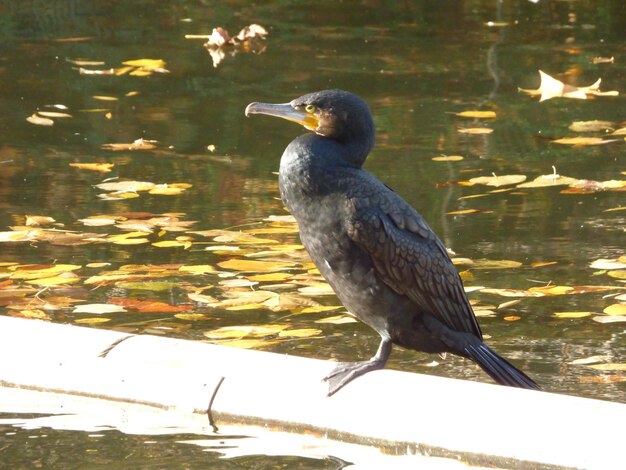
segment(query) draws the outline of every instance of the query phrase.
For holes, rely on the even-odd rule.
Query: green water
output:
[[[259,117],[246,119],[242,111],[250,101],[283,102],[313,90],[335,87],[356,91],[370,103],[378,129],[378,144],[365,167],[417,207],[444,242],[462,258],[521,261],[521,268],[473,271],[469,285],[517,289],[548,285],[609,285],[621,287],[623,283],[589,267],[594,260],[624,255],[624,211],[604,211],[624,205],[623,191],[600,191],[587,194],[561,194],[559,188],[532,188],[462,199],[494,188],[444,184],[483,175],[524,174],[530,179],[554,172],[575,178],[599,181],[624,179],[624,139],[606,145],[577,147],[555,145],[549,140],[578,134],[567,129],[573,121],[605,120],[619,123],[626,120],[622,96],[591,100],[553,99],[542,103],[517,91],[517,87],[538,88],[540,69],[568,83],[583,87],[602,77],[602,91],[624,90],[624,51],[626,4],[620,1],[538,2],[469,1],[221,2],[82,1],[10,2],[0,3],[0,107],[0,232],[24,223],[24,214],[49,215],[71,230],[86,230],[77,220],[94,215],[125,212],[182,213],[198,230],[246,226],[273,214],[283,214],[275,174],[283,148],[302,131],[290,123]],[[550,391],[624,402],[625,385],[619,372],[603,372],[568,363],[574,360],[602,354],[605,362],[625,362],[624,323],[601,324],[591,319],[615,302],[617,291],[530,298],[479,320],[491,344]],[[60,246],[40,243],[0,243],[0,261],[24,264],[109,262],[113,265],[158,263],[213,264],[221,260],[206,251],[111,245]],[[322,338],[278,343],[268,350],[322,358],[353,359],[370,357],[379,340],[364,324],[324,325]],[[185,34],[207,34],[218,25],[234,33],[250,22],[264,25],[270,34],[259,51],[228,53],[216,68],[201,40],[184,39]],[[388,367],[488,382],[480,370],[457,358],[440,359],[414,352],[394,350]],[[101,201],[94,186],[109,177],[194,185],[180,196],[143,196],[123,201]],[[270,323],[285,315],[259,310],[231,312],[217,310],[209,320],[189,324],[157,314],[147,318],[178,322],[171,335],[202,340],[204,331],[228,325]],[[76,59],[105,62],[87,69],[120,68],[123,61],[140,58],[163,59],[170,73],[147,76],[80,75]],[[73,116],[46,127],[29,124],[25,118],[51,104],[63,104]],[[106,143],[132,142],[140,137],[159,141],[154,151],[112,151],[101,148]],[[106,175],[69,168],[69,162],[114,162],[115,169]],[[496,110],[496,120],[480,121],[459,118],[453,113],[477,109]],[[495,306],[512,299],[474,292],[469,297]],[[489,127],[495,131],[487,135],[461,134],[459,127]],[[589,311],[593,316],[559,320],[554,312]],[[293,320],[298,327],[318,327],[319,315]],[[463,155],[459,162],[435,162],[433,156]],[[593,64],[592,58],[615,56],[615,64]],[[55,313],[55,321],[73,322],[72,313]],[[84,292],[87,301],[102,301],[101,292]],[[119,316],[106,328],[138,320]],[[468,209],[492,211],[465,215],[447,213]],[[556,261],[555,265],[533,268],[531,262]],[[180,292],[159,298],[179,303]],[[488,27],[487,21],[506,22],[506,26]],[[104,101],[93,96],[116,97],[116,101]],[[439,366],[424,367],[435,358]],[[0,314],[11,313],[0,305]]]

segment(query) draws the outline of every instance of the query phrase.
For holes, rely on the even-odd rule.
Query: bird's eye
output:
[[[307,106],[306,104],[305,110],[307,113],[312,114],[317,110],[316,106],[312,104],[308,104]]]

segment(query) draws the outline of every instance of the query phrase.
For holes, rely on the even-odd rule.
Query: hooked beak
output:
[[[245,110],[245,115],[254,114],[264,114],[281,118],[298,123],[307,129],[312,131],[316,131],[319,125],[319,120],[315,115],[306,113],[293,108],[290,103],[276,104],[253,102],[248,105]]]

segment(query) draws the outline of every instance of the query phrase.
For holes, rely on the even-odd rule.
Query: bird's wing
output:
[[[407,296],[425,311],[431,314],[451,329],[473,333],[482,339],[481,331],[463,288],[462,281],[443,244],[418,213],[411,206],[390,190],[378,194],[375,202],[368,199],[356,198],[351,201],[347,221],[347,231],[352,240],[371,257],[377,273],[383,282],[399,294]]]

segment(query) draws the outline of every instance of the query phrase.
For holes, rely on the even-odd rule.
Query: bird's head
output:
[[[350,147],[352,152],[351,160],[358,165],[362,164],[374,144],[375,134],[375,129],[370,110],[365,101],[355,94],[343,90],[333,89],[310,93],[295,99],[288,103],[278,104],[261,103],[255,102],[248,105],[245,110],[246,116],[250,114],[264,114],[289,120],[297,123],[321,136],[337,141]]]

